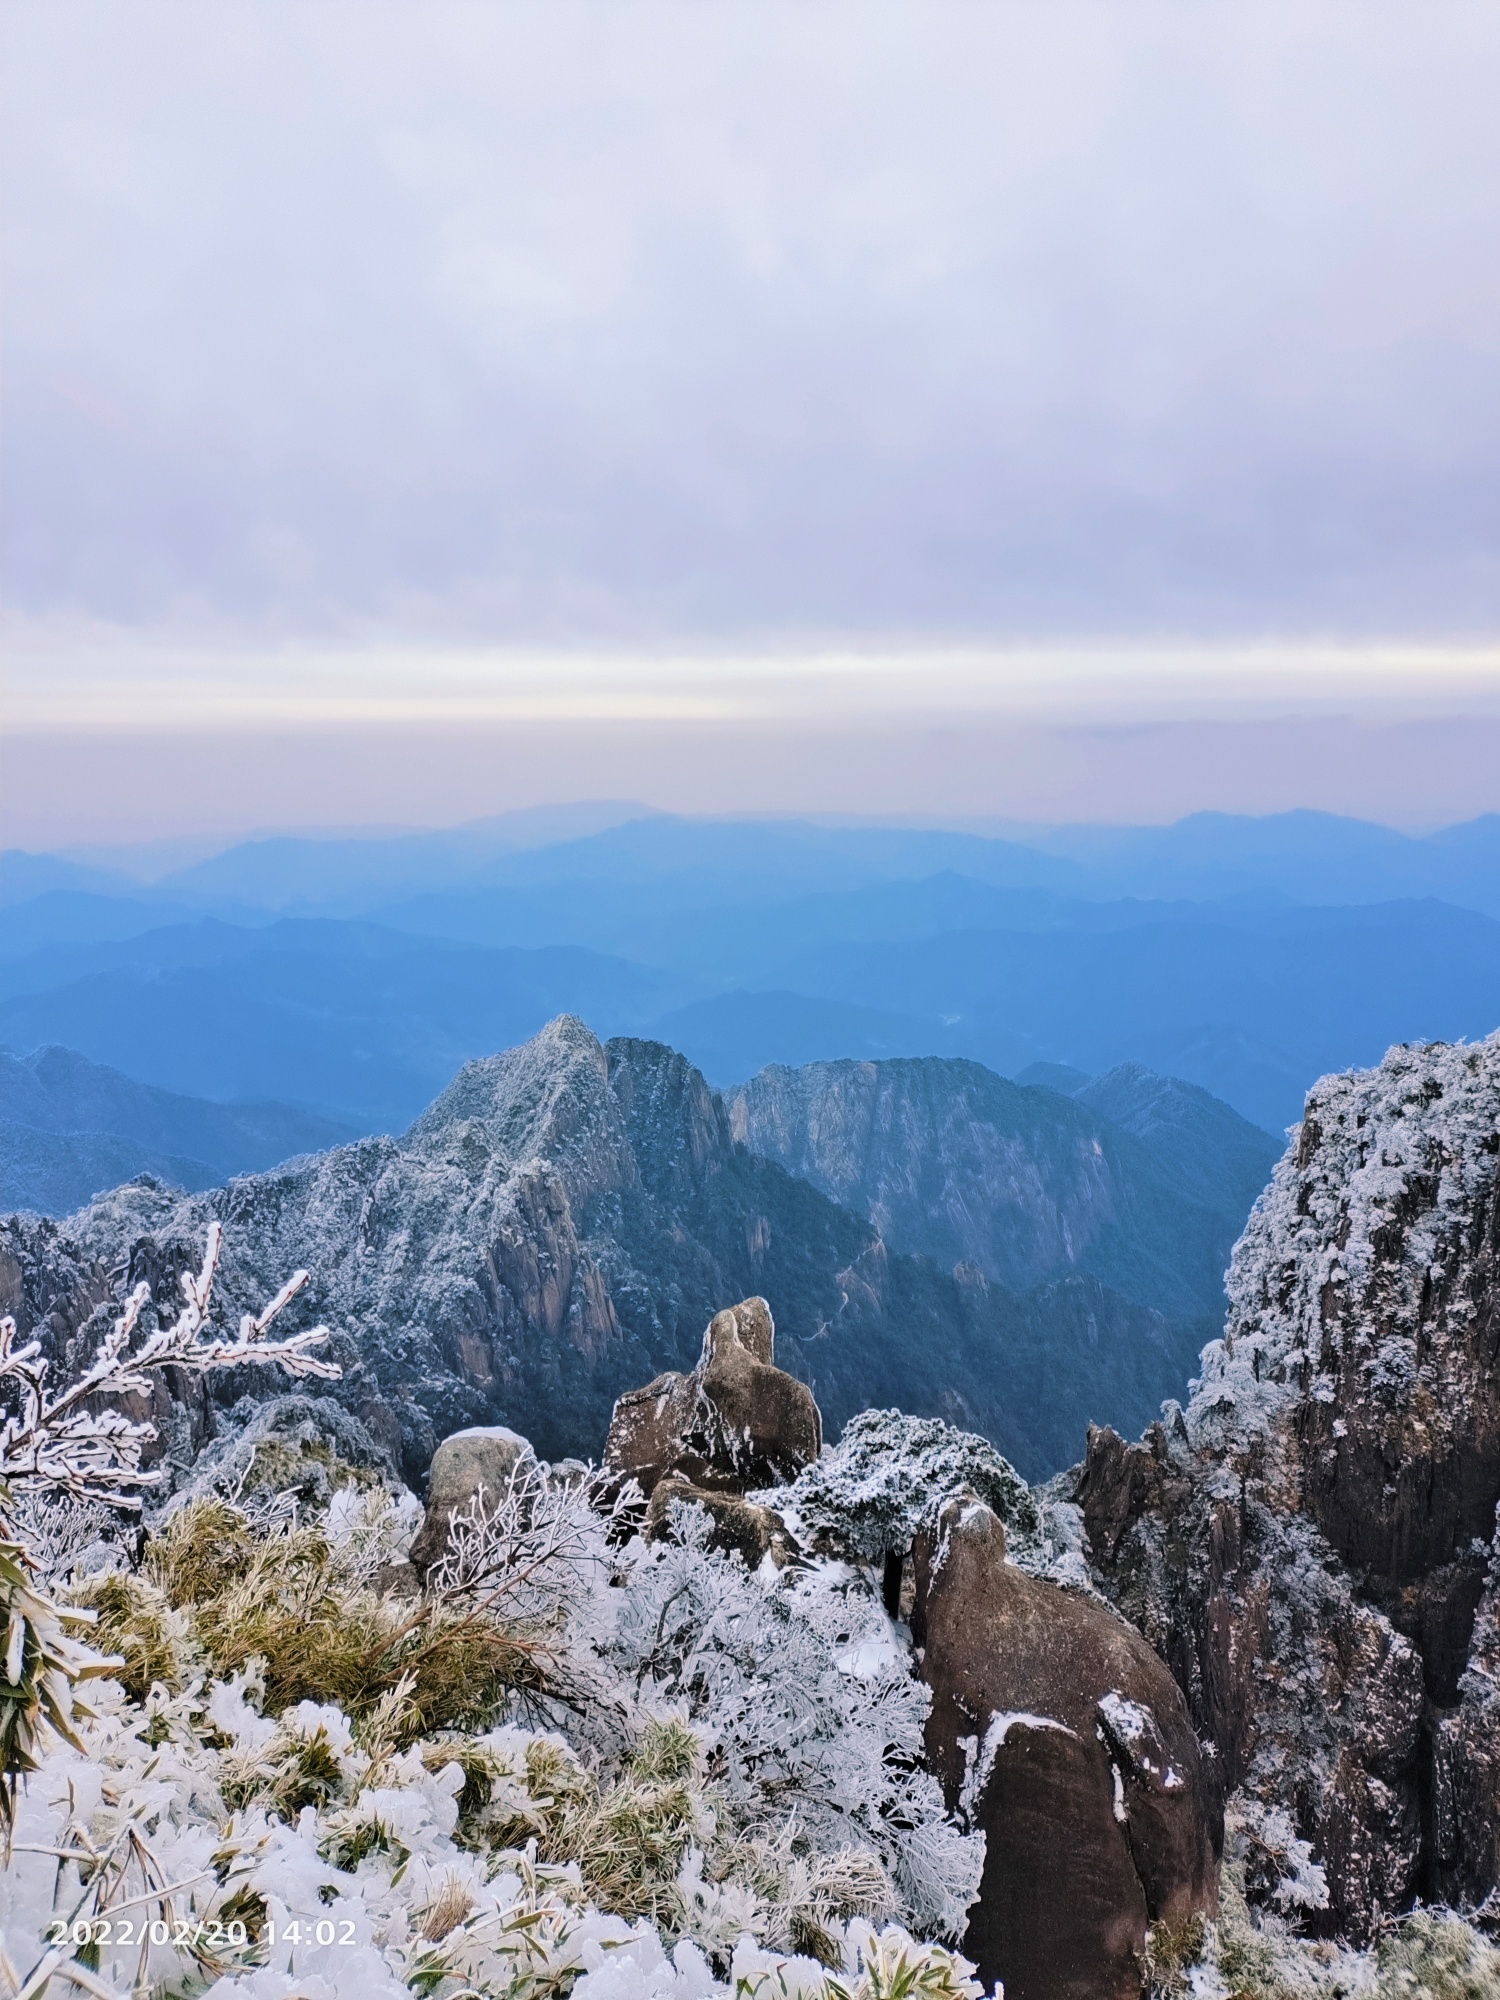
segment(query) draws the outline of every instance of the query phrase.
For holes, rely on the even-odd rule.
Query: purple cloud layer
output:
[[[1500,15],[1491,3],[1071,0],[889,6],[881,0],[678,0],[216,5],[23,2],[7,7],[3,580],[21,614],[242,631],[555,639],[705,635],[1374,632],[1491,633],[1500,628]]]

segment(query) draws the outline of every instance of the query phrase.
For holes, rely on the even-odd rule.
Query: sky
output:
[[[27,846],[393,818],[432,823],[561,798],[630,796],[681,807],[1147,819],[1308,803],[1417,826],[1500,805],[1500,9],[1450,0],[1046,0],[484,0],[482,5],[5,0],[1,560],[5,612],[0,834]]]

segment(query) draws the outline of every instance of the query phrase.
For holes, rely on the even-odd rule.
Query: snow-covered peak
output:
[[[623,1124],[610,1090],[607,1058],[602,1044],[580,1019],[561,1015],[522,1045],[467,1064],[405,1135],[404,1148],[437,1160],[472,1151],[477,1143],[503,1173],[544,1158],[556,1166],[572,1158],[607,1156],[618,1174],[627,1145]]]

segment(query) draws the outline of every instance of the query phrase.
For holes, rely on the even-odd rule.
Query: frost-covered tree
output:
[[[174,1320],[137,1339],[150,1288],[138,1284],[104,1337],[91,1364],[72,1382],[52,1387],[49,1363],[36,1340],[20,1345],[13,1316],[0,1317],[0,1629],[5,1633],[0,1665],[0,1818],[9,1821],[17,1779],[35,1768],[48,1730],[74,1741],[76,1687],[106,1671],[109,1663],[63,1628],[93,1622],[93,1612],[60,1606],[36,1587],[34,1563],[24,1542],[13,1538],[19,1503],[51,1502],[79,1518],[79,1504],[138,1511],[143,1491],[159,1482],[160,1474],[146,1467],[143,1454],[156,1435],[154,1425],[128,1418],[117,1405],[126,1395],[150,1393],[153,1377],[169,1367],[199,1374],[247,1362],[278,1364],[294,1375],[336,1378],[340,1371],[311,1352],[328,1338],[322,1326],[279,1339],[266,1338],[271,1325],[309,1280],[306,1271],[296,1272],[259,1315],[244,1315],[237,1337],[226,1339],[207,1331],[213,1287],[222,1245],[221,1226],[213,1223],[200,1271],[181,1276],[183,1303]]]
[[[155,1425],[131,1420],[117,1407],[120,1398],[151,1392],[152,1378],[170,1368],[200,1374],[244,1364],[276,1364],[294,1376],[336,1379],[342,1371],[311,1352],[326,1342],[329,1331],[321,1326],[278,1339],[267,1338],[270,1327],[309,1281],[308,1271],[297,1271],[258,1315],[243,1315],[236,1338],[217,1336],[209,1328],[212,1293],[222,1247],[222,1225],[211,1223],[201,1270],[180,1276],[183,1301],[175,1319],[141,1335],[141,1316],[152,1297],[146,1283],[135,1287],[98,1347],[92,1363],[71,1382],[52,1387],[49,1363],[36,1340],[19,1346],[14,1317],[0,1317],[0,1482],[12,1495],[32,1487],[50,1495],[67,1494],[126,1510],[139,1510],[142,1491],[159,1482],[161,1475],[144,1467],[143,1453],[156,1436]]]
[[[895,1410],[871,1409],[855,1415],[845,1427],[838,1446],[805,1468],[792,1485],[777,1492],[773,1503],[788,1513],[810,1539],[827,1538],[842,1550],[870,1562],[905,1550],[946,1499],[965,1488],[985,1502],[1005,1523],[1013,1555],[1039,1545],[1041,1520],[1030,1488],[986,1438],[960,1431],[941,1420],[916,1418]]]

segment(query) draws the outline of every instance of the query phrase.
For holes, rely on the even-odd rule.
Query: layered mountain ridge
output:
[[[552,1455],[593,1453],[621,1390],[695,1359],[703,1325],[724,1297],[771,1297],[786,1363],[812,1385],[833,1429],[871,1402],[942,1416],[992,1437],[1030,1477],[1068,1464],[1091,1414],[1138,1426],[1185,1377],[1182,1329],[1159,1311],[1121,1296],[1085,1270],[1067,1269],[1021,1296],[969,1266],[953,1274],[886,1241],[868,1221],[735,1141],[724,1105],[686,1060],[661,1044],[623,1038],[602,1045],[580,1021],[562,1016],[528,1044],[467,1066],[402,1139],[370,1138],[193,1196],[145,1179],[102,1196],[64,1225],[12,1217],[0,1284],[45,1322],[43,1271],[56,1267],[63,1343],[124,1277],[147,1276],[164,1297],[176,1272],[196,1262],[210,1218],[225,1223],[224,1311],[253,1309],[296,1267],[314,1273],[297,1311],[333,1326],[345,1377],[338,1391],[418,1477],[438,1437],[471,1422],[509,1422]]]
[[[22,1051],[57,1042],[161,1087],[217,1099],[291,1098],[365,1131],[405,1128],[463,1062],[533,1034],[559,1012],[577,1012],[602,1035],[645,1034],[683,1051],[716,1087],[729,1088],[770,1063],[955,1055],[1013,1075],[1042,1060],[1096,1074],[1132,1060],[1203,1086],[1271,1133],[1285,1129],[1318,1074],[1376,1060],[1393,1042],[1484,1035],[1493,1026],[1500,944],[1497,818],[1416,842],[1386,829],[1300,813],[1255,820],[1201,815],[1174,828],[955,831],[783,821],[680,819],[614,804],[410,836],[255,841],[166,875],[163,857],[131,856],[152,885],[50,856],[0,855],[0,1041]]]
[[[233,1174],[268,1168],[301,1153],[325,1149],[356,1136],[354,1128],[302,1107],[275,1102],[217,1103],[145,1084],[66,1048],[48,1045],[22,1059],[0,1048],[0,1211],[24,1208],[59,1216],[82,1206],[94,1195],[145,1172],[192,1190],[205,1189]]]
[[[734,1138],[867,1217],[892,1246],[947,1268],[968,1267],[994,1283],[1021,1292],[1069,1270],[1080,1271],[1183,1324],[1187,1365],[1223,1318],[1222,1278],[1231,1248],[1277,1157],[1277,1142],[1204,1092],[1128,1064],[1070,1095],[1017,1084],[964,1059],[921,1058],[771,1067],[725,1096]]]

